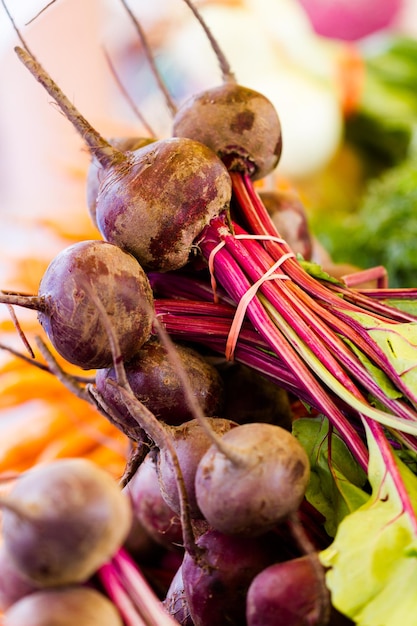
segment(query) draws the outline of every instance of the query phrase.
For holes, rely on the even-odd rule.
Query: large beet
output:
[[[228,207],[231,197],[231,181],[225,166],[212,150],[200,143],[187,138],[171,138],[155,142],[127,155],[126,161],[111,169],[102,181],[97,198],[97,221],[100,231],[105,239],[132,253],[146,270],[152,269],[163,271],[178,269],[187,263],[196,238],[210,221]]]
[[[99,298],[111,320],[119,341],[123,357],[127,360],[133,357],[145,341],[149,338],[151,329],[151,318],[149,308],[153,302],[152,292],[146,275],[136,259],[116,246],[103,241],[90,240],[76,243],[60,252],[49,265],[40,283],[38,297],[43,300],[44,306],[38,313],[39,320],[57,351],[68,361],[85,369],[91,369],[109,366],[112,362],[112,355],[102,317],[90,295],[89,290],[94,290],[95,295]]]
[[[41,586],[47,587],[85,582],[119,550],[130,530],[132,515],[129,499],[121,492],[117,484],[109,474],[86,459],[80,458],[58,460],[37,466],[22,475],[15,483],[10,493],[2,499],[3,518],[2,530],[5,550],[15,566],[25,577]]]

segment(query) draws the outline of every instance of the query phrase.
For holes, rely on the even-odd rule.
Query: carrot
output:
[[[122,433],[118,431],[104,418],[99,415],[99,419],[86,422],[81,428],[72,430],[47,444],[38,459],[38,463],[57,458],[70,457],[79,457],[88,454],[97,448],[103,447],[112,450],[117,454],[124,456],[126,448],[126,438]]]
[[[62,413],[46,406],[43,412],[35,415],[29,414],[13,422],[7,427],[3,428],[0,440],[0,472],[11,471],[21,471],[32,466],[44,447],[46,441],[50,441],[60,436],[66,431],[68,431],[68,421]]]
[[[84,456],[106,470],[117,479],[121,477],[125,468],[126,463],[128,456],[128,450],[126,450],[126,454],[124,455],[119,454],[112,450],[102,447],[98,447]]]
[[[365,75],[365,67],[363,59],[357,47],[352,44],[345,44],[342,48],[338,58],[337,77],[337,83],[339,88],[342,110],[346,118],[356,112],[360,104],[363,90]]]

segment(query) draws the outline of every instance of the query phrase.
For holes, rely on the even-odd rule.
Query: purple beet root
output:
[[[282,237],[296,254],[301,254],[305,260],[310,260],[312,255],[313,247],[313,240],[310,232],[305,209],[297,193],[293,191],[261,191],[259,194],[277,229]]]
[[[99,301],[111,322],[119,343],[123,359],[130,360],[150,337],[152,322],[153,294],[146,274],[135,258],[114,245],[101,240],[84,240],[69,246],[58,253],[48,266],[41,280],[37,295],[32,296],[11,292],[3,292],[0,296],[0,302],[24,307],[37,311],[39,320],[55,349],[67,361],[84,369],[96,369],[110,366],[114,362],[102,313],[97,305]]]
[[[219,369],[225,387],[223,413],[240,424],[255,422],[273,423],[291,431],[292,417],[291,406],[288,393],[276,384],[255,370],[236,362],[232,364],[228,363]]]
[[[96,625],[105,626],[122,626],[122,619],[114,604],[105,596],[93,588],[77,586],[67,587],[38,591],[22,599],[8,609],[4,617],[4,626],[92,626]]]
[[[172,427],[173,444],[179,461],[187,494],[187,498],[191,517],[199,519],[203,517],[196,500],[195,479],[197,468],[201,459],[211,445],[212,441],[197,419],[186,421],[182,426]],[[157,469],[162,495],[170,508],[180,515],[180,504],[177,486],[177,479],[169,450],[161,447],[158,454]],[[238,425],[228,419],[211,417],[206,420],[217,435],[222,436]]]
[[[231,181],[227,169],[213,151],[199,142],[184,137],[160,140],[127,155],[127,160],[110,171],[102,181],[97,199],[97,221],[99,229],[105,239],[119,246],[134,255],[145,269],[162,271],[175,270],[187,264],[196,239],[213,217],[217,216],[229,207],[231,196]]]
[[[198,504],[205,518],[213,528],[225,533],[253,536],[262,534],[274,527],[298,509],[303,499],[310,475],[310,469],[308,457],[304,449],[295,437],[288,431],[278,426],[262,423],[250,423],[237,426],[223,435],[220,441],[209,448],[199,463],[195,478],[195,491]]]
[[[182,566],[182,574],[186,598],[194,626],[211,626],[215,624],[227,624],[231,626],[245,626],[245,602],[247,590],[254,577],[280,557],[280,548],[275,535],[271,533],[255,538],[245,538],[225,535],[217,531],[210,529],[197,539],[197,545],[207,551],[203,553],[201,562],[196,562],[189,554],[185,554]]]
[[[21,475],[7,495],[1,500],[2,514],[2,533],[6,552],[19,572],[35,584],[47,587],[85,582],[120,549],[128,534],[132,520],[132,513],[129,501],[109,474],[85,458],[59,459],[36,467]]]
[[[131,388],[136,397],[160,420],[170,425],[179,425],[193,417],[185,396],[181,380],[176,369],[168,357],[165,349],[158,340],[152,338],[141,347],[137,354],[125,367],[127,378]],[[222,407],[223,399],[223,387],[221,378],[216,369],[195,350],[180,344],[176,344],[177,355],[180,359],[189,380],[195,396],[205,416],[218,415]],[[136,423],[129,414],[119,396],[116,388],[108,381],[117,379],[113,368],[99,370],[96,374],[96,387],[109,406],[116,409],[119,414],[124,416],[128,422]]]
[[[97,226],[96,211],[96,200],[101,182],[106,173],[106,169],[101,165],[99,160],[93,154],[87,175],[86,195],[87,199],[87,206],[93,223]],[[124,153],[134,151],[151,143],[156,140],[151,138],[137,137],[125,137],[121,138],[113,138],[108,140],[110,145]]]
[[[326,626],[329,622],[330,596],[321,583],[317,576],[317,571],[310,557],[304,556],[292,560],[273,564],[258,574],[252,581],[247,594],[246,608],[247,626]]]
[[[282,140],[280,120],[272,103],[264,96],[258,92],[234,83],[225,83],[220,86],[204,91],[189,98],[178,111],[174,119],[173,136],[189,137],[210,147],[223,161],[228,169],[247,173],[254,179],[263,178],[275,168],[279,161],[282,149]]]
[[[133,477],[124,490],[130,498],[134,515],[154,541],[168,549],[174,549],[182,545],[182,526],[178,515],[169,508],[161,494],[153,452],[151,450],[145,458]]]
[[[182,626],[194,626],[185,593],[182,571],[182,564],[175,574],[168,589],[166,596],[163,602],[164,605],[169,614],[173,616],[176,621]]]
[[[0,548],[0,611],[4,612],[13,604],[22,598],[37,590],[38,586],[32,581],[30,581],[16,568],[5,549],[3,543]]]

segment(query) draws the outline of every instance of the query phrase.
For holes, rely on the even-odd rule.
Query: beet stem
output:
[[[106,168],[122,163],[128,159],[124,154],[115,148],[101,136],[79,112],[31,53],[17,45],[15,52],[21,61],[48,93],[56,102],[66,117],[73,125],[88,146],[91,154],[95,156],[102,166]]]
[[[155,133],[133,100],[123,84],[119,76],[107,50],[103,46],[103,51],[108,65],[118,87],[129,105],[134,113],[140,121],[144,127],[151,137],[155,137]]]
[[[168,108],[173,117],[177,112],[177,107],[173,101],[157,67],[152,53],[145,33],[140,23],[130,8],[125,0],[120,0],[127,12],[139,36],[145,54],[152,71],[153,76],[157,82],[159,88],[164,96]]]
[[[236,83],[236,79],[228,61],[208,26],[195,5],[189,0],[184,0],[184,1],[190,9],[202,27],[218,60],[222,74],[222,76],[224,83]]]
[[[10,292],[5,290],[0,290],[0,303],[8,305],[13,305],[22,307],[40,312],[47,313],[48,309],[47,303],[44,297],[33,295],[27,295],[14,292]]]
[[[150,588],[140,571],[124,549],[122,547],[112,559],[126,588],[138,607],[140,612],[144,617],[147,626],[174,626],[178,624],[171,615],[166,611],[161,603]]]
[[[31,358],[34,359],[35,355],[31,346],[21,326],[14,309],[13,305],[8,304],[7,306],[13,324],[17,332],[20,339],[27,350]]]
[[[160,448],[168,450],[173,464],[180,505],[182,530],[184,547],[193,558],[199,559],[201,550],[197,547],[191,522],[189,504],[183,476],[177,453],[173,444],[172,428],[161,422],[155,416],[134,394],[128,381],[118,340],[106,311],[99,297],[90,284],[86,282],[84,287],[95,304],[102,318],[110,342],[117,382],[110,379],[108,383],[115,386],[131,416],[155,443]],[[154,313],[149,306],[149,314]]]
[[[300,520],[298,511],[292,513],[288,516],[287,523],[290,529],[292,535],[302,553],[309,558],[314,569],[318,586],[320,590],[317,606],[315,608],[316,614],[311,623],[318,624],[327,624],[330,616],[331,605],[329,593],[326,584],[325,571],[320,561],[315,547],[308,537]]]
[[[235,465],[241,465],[245,463],[245,459],[231,447],[225,444],[222,438],[217,435],[211,427],[200,406],[193,392],[190,382],[182,364],[178,356],[173,343],[165,329],[160,323],[155,315],[154,324],[155,328],[166,351],[168,357],[171,361],[181,382],[187,403],[192,413],[218,450],[223,454]]]
[[[98,574],[101,582],[106,592],[117,608],[122,616],[126,626],[148,626],[146,622],[142,619],[120,580],[113,564],[111,563],[107,563],[99,568]]]

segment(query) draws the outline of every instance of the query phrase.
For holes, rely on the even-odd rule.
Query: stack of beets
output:
[[[367,448],[344,418],[337,402],[326,396],[312,373],[293,352],[293,338],[280,331],[272,317],[299,318],[305,298],[300,290],[284,287],[303,271],[295,253],[309,259],[311,245],[305,217],[296,198],[272,196],[279,209],[292,207],[297,221],[275,224],[268,211],[271,196],[256,193],[252,181],[264,178],[278,165],[282,144],[280,120],[272,104],[262,95],[237,83],[215,43],[223,74],[223,84],[194,96],[175,111],[172,137],[161,139],[130,138],[107,141],[83,118],[39,64],[20,35],[23,46],[15,49],[20,59],[55,100],[84,139],[92,155],[87,194],[90,213],[103,239],[82,241],[63,250],[48,266],[35,296],[3,292],[1,302],[37,309],[39,320],[55,350],[70,363],[95,372],[93,381],[76,389],[131,439],[133,452],[115,499],[110,525],[116,536],[97,560],[89,527],[100,528],[100,542],[108,542],[101,526],[105,505],[97,499],[94,520],[79,526],[79,535],[71,544],[70,519],[77,507],[86,512],[94,502],[88,495],[78,500],[69,462],[40,477],[45,468],[35,469],[17,481],[16,492],[3,502],[5,551],[27,585],[19,602],[4,602],[6,626],[25,624],[25,614],[40,615],[30,624],[121,624],[104,601],[103,618],[89,598],[71,594],[98,594],[105,588],[128,625],[159,624],[261,626],[323,626],[343,619],[332,610],[317,552],[330,542],[321,525],[322,519],[303,498],[309,479],[309,457],[291,433],[291,401],[300,399],[325,412],[344,433],[359,461],[366,465]],[[125,549],[135,558],[164,608],[162,613],[140,615],[126,606],[114,578],[126,562]],[[81,561],[75,543],[94,560],[79,576],[52,580],[52,569]],[[52,594],[51,587],[62,595],[55,602],[67,619],[49,621],[42,607],[42,593]],[[47,481],[46,511],[65,509],[55,527],[36,510],[41,481]],[[69,612],[73,605],[93,607],[93,617]],[[318,292],[329,304],[340,296],[317,286]],[[30,543],[40,548],[39,560],[27,556]],[[28,558],[36,574],[23,567]],[[49,620],[54,601],[48,596]],[[31,597],[29,608],[18,608]]]

